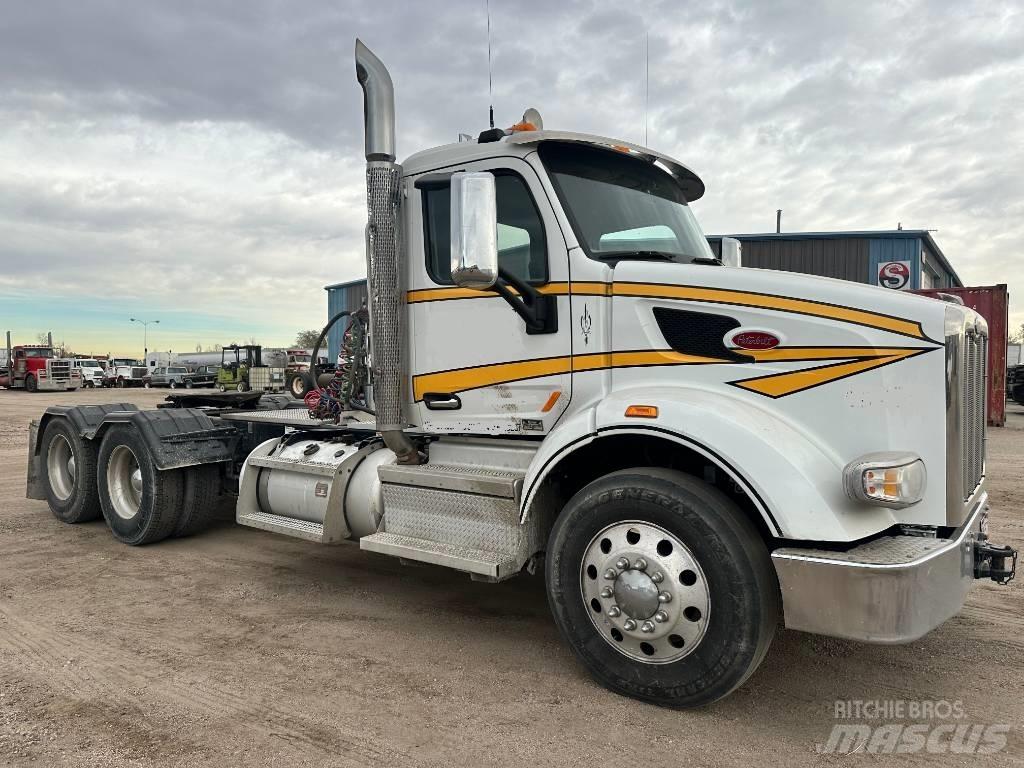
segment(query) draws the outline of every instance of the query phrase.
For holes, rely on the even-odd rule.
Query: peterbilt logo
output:
[[[731,340],[733,345],[742,349],[755,350],[772,349],[780,345],[780,340],[777,336],[767,331],[752,330],[750,331],[742,331],[734,335]]]

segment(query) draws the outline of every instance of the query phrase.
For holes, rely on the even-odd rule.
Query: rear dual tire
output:
[[[578,659],[598,681],[615,692],[660,705],[680,708],[706,705],[727,695],[748,679],[766,655],[779,617],[778,586],[768,551],[755,526],[729,498],[713,487],[681,472],[656,468],[641,468],[614,473],[587,485],[570,500],[552,528],[547,550],[546,579],[550,606],[558,628]]]
[[[102,514],[98,495],[96,469],[97,453],[95,444],[80,437],[75,429],[64,419],[53,419],[46,426],[40,446],[40,459],[45,476],[45,491],[48,504],[55,517],[63,522],[71,524],[91,521],[99,518]]]

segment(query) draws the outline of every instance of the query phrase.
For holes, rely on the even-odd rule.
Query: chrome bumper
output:
[[[952,539],[940,539],[915,536],[892,536],[878,539],[844,552],[789,548],[776,549],[772,555],[781,590],[786,628],[875,643],[894,644],[913,641],[958,613],[975,578],[975,542],[987,532],[988,494],[982,492],[965,523]]]

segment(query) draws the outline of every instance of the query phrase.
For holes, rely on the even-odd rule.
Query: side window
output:
[[[522,279],[535,284],[542,284],[548,281],[548,268],[545,235],[542,221],[526,182],[517,174],[497,172],[496,176],[498,253],[500,266]],[[452,285],[450,270],[451,261],[450,238],[450,185],[436,185],[422,189],[425,246],[428,273],[436,284]]]

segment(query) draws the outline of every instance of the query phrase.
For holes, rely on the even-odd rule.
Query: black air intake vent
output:
[[[657,323],[668,344],[674,351],[684,354],[717,358],[740,362],[753,362],[753,358],[736,352],[727,348],[724,343],[724,337],[731,331],[740,327],[740,322],[733,318],[723,315],[655,307],[653,313]]]

